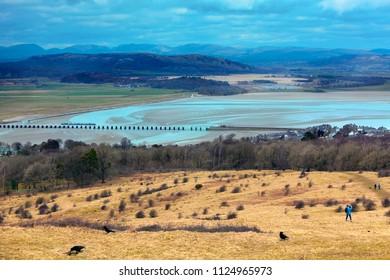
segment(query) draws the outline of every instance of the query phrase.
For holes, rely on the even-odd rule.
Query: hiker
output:
[[[350,220],[351,221],[352,221],[352,217],[351,214],[352,210],[352,206],[348,204],[347,204],[345,208],[346,217],[346,221],[347,221],[349,216]]]
[[[379,182],[377,188],[378,186],[378,190],[380,190],[380,184]]]
[[[378,185],[374,184],[374,188],[376,191],[377,186]]]

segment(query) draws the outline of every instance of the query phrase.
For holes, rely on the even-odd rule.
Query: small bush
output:
[[[111,191],[109,190],[103,190],[100,195],[100,197],[108,197],[112,195]]]
[[[99,199],[99,195],[97,192],[93,197],[94,201],[95,200]]]
[[[103,211],[107,209],[107,206],[106,205],[102,205],[101,207],[101,211],[102,209]]]
[[[86,199],[87,202],[93,201],[94,199],[95,198],[91,195],[89,195]]]
[[[204,208],[202,212],[203,215],[207,215],[208,213],[208,208]]]
[[[227,216],[227,218],[228,220],[237,218],[237,213],[233,212],[230,212]]]
[[[196,218],[198,215],[199,214],[195,211],[191,216],[194,218]]]
[[[383,207],[390,207],[390,199],[388,198],[384,198],[386,199],[382,200],[382,202],[381,202]]]
[[[68,197],[72,197],[72,193],[68,193],[67,196]]]
[[[375,202],[369,199],[367,199],[364,204],[363,204],[366,211],[372,211],[376,209],[376,205]]]
[[[309,181],[309,183],[308,187],[310,188],[314,186],[314,183],[311,181]]]
[[[139,196],[133,193],[133,194],[130,195],[130,202],[133,203],[137,203],[139,199]]]
[[[289,188],[290,186],[288,183],[286,186],[285,184],[284,191],[284,195],[288,196],[287,195],[289,194],[290,190]]]
[[[261,197],[265,196],[266,192],[267,191],[262,191],[261,193]]]
[[[309,215],[307,214],[302,214],[301,218],[302,216],[302,219],[308,219],[309,217]]]
[[[267,183],[263,182],[261,186],[263,187],[267,186]]]
[[[235,187],[232,191],[231,193],[237,193],[241,192],[241,188],[239,187]]]
[[[25,209],[21,211],[20,216],[21,219],[32,219],[32,217],[31,213],[27,210],[25,210]]]
[[[338,201],[334,199],[328,199],[328,200],[324,202],[324,205],[327,207],[333,206],[338,204]]]
[[[57,198],[58,198],[58,195],[57,194],[53,194],[53,196],[52,194],[50,198],[52,202],[53,201]]]
[[[236,210],[239,211],[243,211],[245,209],[244,205],[241,204],[237,206]]]
[[[356,202],[352,202],[350,205],[352,206],[352,212],[357,212],[361,209],[360,208]]]
[[[154,209],[153,209],[149,212],[149,216],[152,218],[156,218],[158,215],[157,211]]]
[[[120,213],[124,211],[126,207],[126,203],[124,199],[123,198],[120,202],[119,207],[118,205],[118,210]]]
[[[384,216],[389,217],[390,217],[390,210],[388,211],[384,214]]]
[[[221,186],[218,190],[217,188],[216,193],[225,192],[227,189],[225,185]]]
[[[186,183],[190,180],[186,177],[184,177],[182,182],[185,183]]]
[[[40,215],[47,214],[51,213],[49,212],[49,208],[46,204],[42,204],[38,209]]]
[[[104,201],[103,199],[103,204],[107,204],[111,201],[109,199],[105,199]]]
[[[346,189],[346,185],[345,184],[340,187],[342,189],[340,190],[345,190]]]
[[[201,184],[196,184],[195,187],[196,190],[198,190],[202,189],[203,185]]]
[[[179,181],[176,177],[176,180],[175,178],[173,182],[176,186],[179,182]]]
[[[140,219],[141,218],[145,218],[145,215],[143,211],[140,211],[136,213],[135,217]]]
[[[58,204],[56,203],[53,205],[52,206],[50,209],[51,212],[57,212],[60,208]]]
[[[333,188],[333,186],[334,185],[330,184],[328,186],[329,189]]]
[[[300,209],[304,208],[305,204],[304,201],[300,200],[301,201],[295,201],[294,204],[296,209]]]
[[[335,211],[338,213],[340,213],[344,211],[343,207],[341,205],[339,206],[338,207]]]
[[[123,192],[123,189],[120,187],[118,187],[117,190],[117,192]]]
[[[148,205],[149,207],[153,207],[155,204],[153,200],[151,199],[148,200]]]
[[[115,216],[115,212],[114,209],[111,209],[109,213],[109,217],[112,218]]]
[[[230,205],[227,201],[223,201],[223,203],[222,201],[220,207],[228,207]]]
[[[3,223],[5,219],[4,216],[0,216],[0,224],[2,224]]]
[[[35,203],[36,207],[38,207],[38,205],[43,204],[45,201],[44,197],[38,197]]]
[[[32,206],[32,202],[30,201],[26,201],[24,205],[25,208],[30,208]]]

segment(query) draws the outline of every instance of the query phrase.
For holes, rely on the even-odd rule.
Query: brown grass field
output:
[[[91,260],[258,260],[390,260],[390,218],[384,215],[389,209],[382,206],[381,201],[389,195],[390,178],[378,178],[375,172],[307,172],[305,177],[300,178],[300,171],[264,171],[246,170],[242,171],[185,171],[166,173],[139,173],[88,188],[36,194],[29,197],[24,194],[0,197],[0,210],[4,218],[0,230],[0,260],[72,260],[76,259]],[[360,209],[352,214],[353,222],[346,222],[344,211],[337,213],[336,208],[364,197],[375,202],[376,210],[366,211],[362,203],[358,203]],[[44,197],[49,207],[57,203],[60,209],[55,213],[39,215],[35,203],[38,197]],[[33,205],[27,209],[32,215],[32,219],[21,219],[13,212],[28,201]],[[161,187],[165,182],[169,188],[140,196],[138,202],[130,202],[130,195]],[[85,200],[89,195],[100,194],[105,190],[111,190],[111,196],[90,201]],[[73,245],[83,245],[87,247],[82,253],[69,255],[65,254]],[[114,233],[106,234],[100,227],[107,224],[118,230]],[[251,229],[256,228],[261,231],[234,232],[226,229],[238,229],[245,227]],[[126,203],[125,211],[119,212],[118,207],[122,198]],[[323,204],[330,199],[337,200],[338,204],[328,207]],[[294,201],[304,201],[305,205],[302,209],[296,209]],[[291,238],[282,242],[279,236],[281,230]],[[146,218],[136,218],[135,214],[142,209]],[[374,190],[373,186],[380,181],[382,190]],[[156,209],[157,217],[151,218],[149,212]],[[237,218],[227,219],[229,213],[236,213]],[[70,219],[77,222],[79,226],[71,226]],[[68,226],[55,226],[60,220]],[[195,184],[203,184],[200,190],[195,189]],[[217,192],[224,185],[227,191]],[[231,193],[237,187],[241,190],[237,193]],[[156,230],[141,230],[145,226]],[[239,205],[243,206],[244,210],[236,210]],[[22,227],[23,222],[31,225]],[[100,208],[106,204],[106,211]],[[110,217],[111,208],[115,214]],[[53,194],[59,197],[51,199]],[[218,232],[209,232],[216,228]],[[153,200],[153,207],[148,203]],[[189,182],[183,183],[185,177]],[[169,202],[170,208],[165,210]]]

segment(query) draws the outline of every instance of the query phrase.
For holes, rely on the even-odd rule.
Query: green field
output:
[[[2,122],[23,116],[30,116],[58,114],[113,107],[127,106],[129,105],[148,102],[155,102],[183,97],[188,95],[188,93],[178,90],[146,88],[119,88],[115,87],[111,84],[96,85],[78,84],[66,84],[55,82],[50,82],[44,85],[0,86],[0,122]]]

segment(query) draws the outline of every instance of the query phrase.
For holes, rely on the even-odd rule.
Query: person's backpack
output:
[[[346,206],[345,211],[346,214],[348,211]]]

